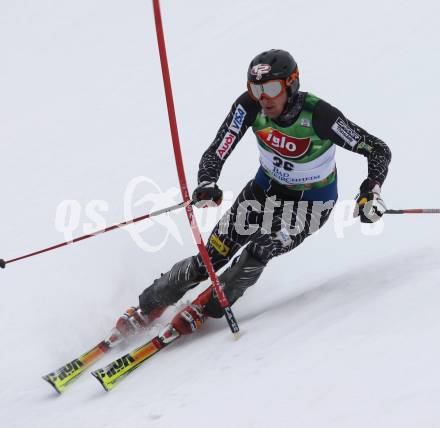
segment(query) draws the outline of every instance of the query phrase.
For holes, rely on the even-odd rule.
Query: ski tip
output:
[[[5,269],[6,265],[6,261],[4,259],[0,259],[0,268]]]
[[[110,391],[109,390],[105,383],[103,381],[98,372],[99,371],[92,371],[91,374],[93,376],[98,380],[106,392]]]
[[[48,375],[44,375],[46,376],[42,376],[42,379],[49,383],[55,390],[59,395],[61,395],[63,391],[60,390],[56,385],[50,378]]]

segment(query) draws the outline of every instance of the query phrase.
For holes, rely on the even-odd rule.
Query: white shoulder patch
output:
[[[348,144],[353,147],[361,140],[361,136],[353,129],[339,117],[332,126],[331,129],[339,136]]]

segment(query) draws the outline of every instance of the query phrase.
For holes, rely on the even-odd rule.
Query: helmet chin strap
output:
[[[293,104],[294,96],[295,95],[292,90],[292,86],[288,86],[286,92],[288,97],[283,112],[283,114],[286,109],[288,109],[289,104],[290,105]]]

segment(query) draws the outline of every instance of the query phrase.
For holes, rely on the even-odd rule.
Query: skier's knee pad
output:
[[[227,298],[230,305],[243,295],[247,288],[255,284],[260,276],[266,265],[267,264],[255,259],[245,248],[237,260],[237,257],[230,267],[219,276],[219,281]],[[211,297],[205,307],[207,315],[215,318],[219,318],[223,316],[223,311],[213,289]]]
[[[196,264],[196,256],[193,256],[176,263],[167,273],[163,274],[159,278],[155,279],[152,285],[143,291],[139,298],[140,306],[143,312],[148,313],[152,310],[161,307],[167,306],[176,303],[187,291],[196,286],[202,281],[207,279],[207,274],[200,272]]]

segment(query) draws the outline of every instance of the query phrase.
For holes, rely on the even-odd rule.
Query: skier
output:
[[[298,65],[290,54],[283,50],[272,49],[256,56],[249,65],[247,76],[247,91],[238,97],[211,144],[201,158],[198,174],[198,185],[192,196],[196,208],[217,205],[222,202],[222,192],[217,183],[223,165],[250,126],[256,137],[261,161],[255,177],[246,184],[229,210],[212,231],[207,244],[207,250],[216,271],[225,266],[243,246],[243,251],[218,278],[230,305],[242,296],[246,289],[256,283],[268,262],[273,258],[291,251],[326,222],[338,197],[335,152],[337,146],[365,156],[368,161],[368,175],[361,185],[355,213],[363,223],[379,221],[386,209],[380,194],[391,159],[391,152],[386,144],[346,118],[339,110],[312,94],[300,91]],[[208,274],[200,255],[194,255],[175,264],[170,271],[155,280],[139,297],[139,307],[131,307],[117,320],[116,328],[123,335],[133,334],[161,315],[167,307],[177,302],[189,290],[208,278]],[[174,317],[171,325],[181,334],[188,334],[200,327],[207,317],[220,318],[223,313],[213,288],[209,287],[191,304]]]

